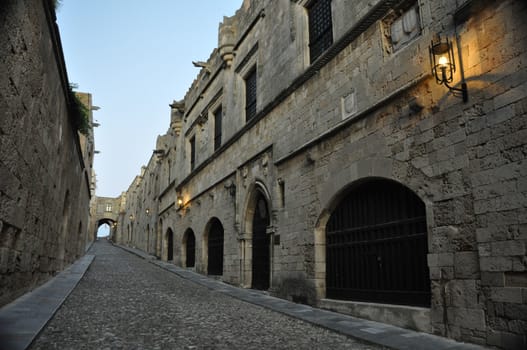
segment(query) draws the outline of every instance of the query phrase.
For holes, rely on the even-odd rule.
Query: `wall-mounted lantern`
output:
[[[177,198],[177,204],[178,208],[181,208],[182,207],[184,202],[183,203],[183,198],[179,196]]]
[[[444,85],[452,92],[454,96],[461,97],[464,103],[468,101],[468,94],[466,82],[464,80],[464,76],[461,65],[461,73],[462,79],[461,84],[461,88],[455,88],[449,85],[453,80],[453,75],[456,70],[455,60],[453,52],[453,46],[451,41],[447,38],[443,41],[438,34],[432,41],[429,49],[431,69],[436,81],[440,85]]]
[[[148,208],[147,207],[145,211],[147,215],[150,215],[150,209]]]
[[[130,221],[134,221],[134,215],[131,214],[129,217]]]

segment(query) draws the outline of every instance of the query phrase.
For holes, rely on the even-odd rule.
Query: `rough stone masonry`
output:
[[[281,297],[465,341],[511,349],[525,348],[527,323],[527,208],[527,117],[527,4],[523,1],[339,0],[245,1],[234,16],[225,18],[219,29],[218,48],[213,51],[185,96],[171,104],[171,118],[167,134],[159,136],[152,158],[123,195],[121,215],[112,233],[113,240],[145,250],[175,264],[248,288],[261,288]],[[456,66],[451,85],[459,90],[463,77],[468,87],[468,101],[464,101],[432,76],[429,48],[438,35],[450,41]]]
[[[86,245],[93,237],[88,236],[90,189],[93,141],[92,136],[79,136],[70,111],[69,87],[52,1],[45,0],[7,0],[0,3],[0,94],[0,305],[5,304],[42,283],[84,254]],[[90,100],[89,93],[81,97]]]

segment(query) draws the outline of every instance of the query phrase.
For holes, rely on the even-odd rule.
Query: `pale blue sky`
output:
[[[95,155],[95,170],[97,174],[97,195],[115,197],[127,189],[135,176],[139,174],[141,165],[146,165],[154,149],[157,135],[165,133],[169,127],[170,115],[169,102],[182,99],[199,71],[192,65],[191,61],[205,61],[217,45],[218,27],[224,16],[232,16],[242,4],[241,0],[62,0],[57,15],[60,33],[70,82],[77,83],[79,91],[92,93],[94,105],[101,106],[100,110],[94,112],[94,119],[102,125],[95,129],[95,145],[100,154]]]

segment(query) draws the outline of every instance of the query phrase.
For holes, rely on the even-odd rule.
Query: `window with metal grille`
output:
[[[246,122],[253,118],[256,114],[257,89],[257,73],[255,66],[249,73],[245,79],[246,95]]]
[[[331,0],[316,0],[310,4],[308,8],[309,28],[309,35],[310,59],[312,63],[327,49],[333,44],[332,22],[331,11]]]
[[[222,139],[222,107],[220,106],[214,113],[214,148],[215,152],[221,145]]]
[[[195,136],[194,136],[189,140],[190,146],[190,167],[191,171],[194,170],[195,164]]]
[[[363,184],[352,190],[334,210],[326,227],[326,288],[327,298],[421,306],[430,306],[430,281],[427,260],[427,229],[424,203],[411,191],[402,185],[386,180],[373,180]]]

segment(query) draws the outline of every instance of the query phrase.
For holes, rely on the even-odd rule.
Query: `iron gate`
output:
[[[187,237],[186,242],[186,267],[194,267],[195,265],[195,238],[194,234],[192,230],[188,230],[186,234]]]
[[[255,210],[253,219],[252,258],[252,288],[256,289],[265,290],[269,289],[270,269],[270,241],[269,236],[266,231],[270,221],[266,201],[262,194],[258,193],[257,197]]]
[[[219,220],[214,218],[211,224],[208,241],[208,271],[207,269],[209,275],[223,275],[223,256],[224,234],[224,230],[222,225]]]
[[[352,190],[333,212],[326,228],[326,290],[328,298],[422,306],[430,306],[430,287],[429,270],[427,264],[427,232],[424,203],[410,190],[394,182],[385,180],[372,180]]]

